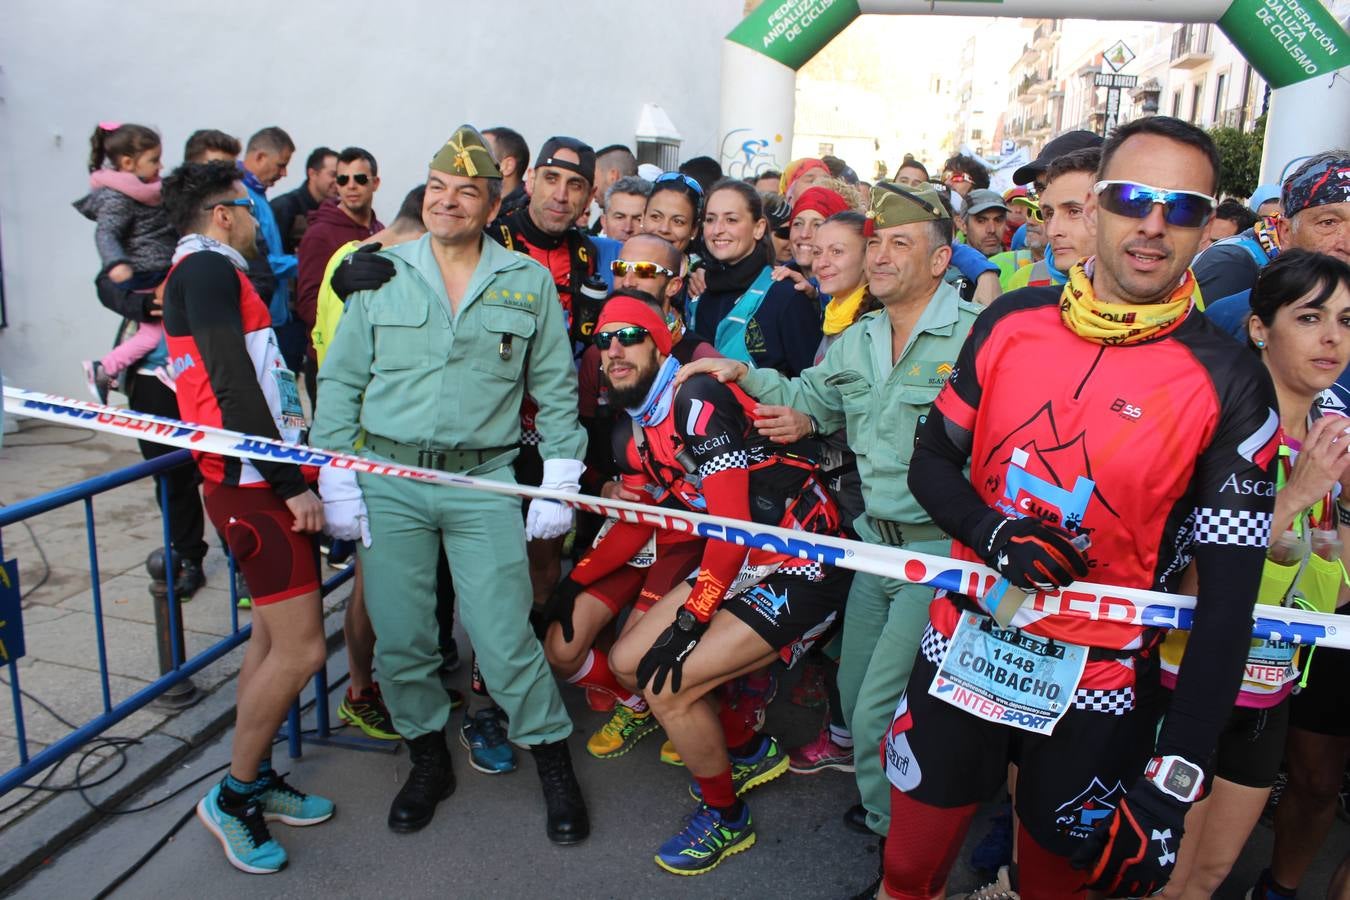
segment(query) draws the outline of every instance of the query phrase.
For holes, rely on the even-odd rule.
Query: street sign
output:
[[[1105,120],[1103,130],[1103,135],[1109,134],[1112,129],[1116,126],[1119,117],[1120,97],[1120,89],[1114,88],[1108,91]]]
[[[1104,52],[1104,61],[1109,65],[1113,72],[1118,72],[1136,57],[1132,50],[1122,41],[1118,41]]]
[[[1117,89],[1132,89],[1137,85],[1138,75],[1121,75],[1106,73],[1097,73],[1094,78],[1095,86]]]

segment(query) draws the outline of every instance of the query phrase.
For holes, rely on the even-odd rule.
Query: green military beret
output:
[[[465,124],[459,127],[433,158],[430,164],[432,170],[460,176],[500,179],[502,175],[483,137],[473,126]]]
[[[930,184],[910,189],[884,180],[874,185],[870,193],[870,206],[866,214],[868,234],[877,229],[912,223],[938,220],[950,218],[937,192]]]

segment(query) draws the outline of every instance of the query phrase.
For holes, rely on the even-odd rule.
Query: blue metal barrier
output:
[[[17,659],[11,657],[7,663],[20,765],[0,775],[0,797],[76,751],[82,746],[171,689],[186,683],[191,676],[249,639],[251,625],[239,625],[233,585],[234,565],[230,561],[232,612],[232,633],[194,656],[183,658],[181,617],[174,589],[174,567],[169,566],[167,581],[169,623],[172,669],[118,704],[112,704],[104,632],[93,505],[94,496],[148,477],[163,478],[164,473],[181,465],[193,465],[189,450],[180,450],[0,508],[0,530],[40,514],[81,501],[84,506],[103,712],[30,758],[26,733]],[[327,733],[326,682],[322,666],[315,679],[316,706],[320,712],[321,737]],[[168,492],[161,482],[160,498],[165,560],[173,560],[169,531]],[[291,756],[300,755],[298,703],[292,712],[289,734]],[[322,586],[322,594],[328,594],[354,575],[354,567],[331,576]],[[5,556],[0,542],[0,561]]]

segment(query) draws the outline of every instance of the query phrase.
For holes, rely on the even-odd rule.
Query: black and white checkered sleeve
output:
[[[1194,539],[1197,543],[1265,548],[1269,545],[1273,515],[1267,512],[1207,507],[1200,507],[1195,510],[1194,521]]]

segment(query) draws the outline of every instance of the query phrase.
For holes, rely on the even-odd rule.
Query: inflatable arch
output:
[[[766,0],[729,33],[724,41],[719,160],[727,174],[742,177],[764,169],[782,169],[790,160],[794,116],[796,71],[861,14],[1088,18],[1103,20],[1130,20],[1172,23],[1216,23],[1273,90],[1265,134],[1260,181],[1278,181],[1287,163],[1323,149],[1350,146],[1350,37],[1319,0]]]

